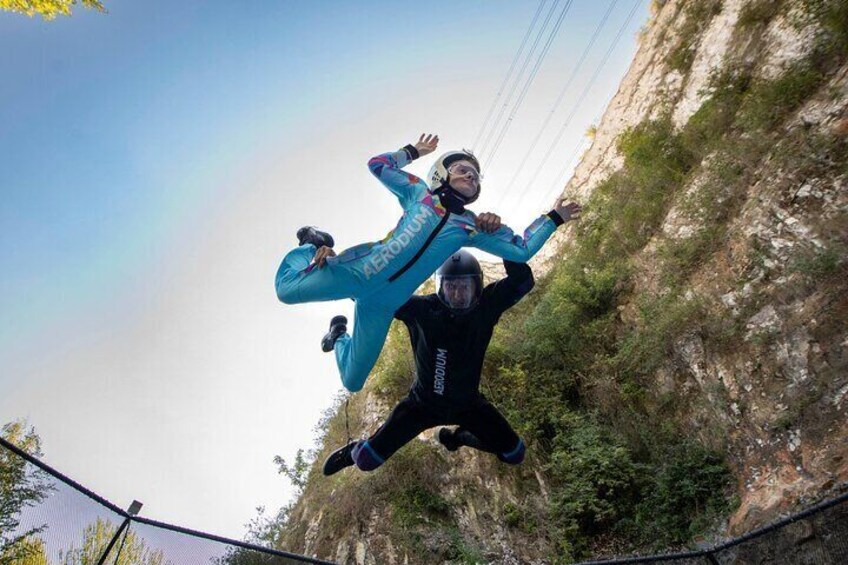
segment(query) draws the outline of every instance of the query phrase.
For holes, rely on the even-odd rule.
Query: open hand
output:
[[[559,201],[554,209],[565,223],[571,220],[578,219],[582,211],[582,207],[579,203],[571,202],[565,205],[565,201]]]
[[[323,247],[318,248],[313,258],[313,263],[317,264],[318,268],[322,268],[326,265],[326,258],[336,256],[336,252],[330,247],[326,246],[321,246]]]
[[[439,139],[438,135],[430,134],[421,134],[419,141],[414,146],[418,152],[420,157],[433,152],[437,148]]]
[[[493,213],[482,213],[476,217],[475,223],[478,230],[480,230],[486,233],[493,233],[502,227],[501,218],[497,215]]]

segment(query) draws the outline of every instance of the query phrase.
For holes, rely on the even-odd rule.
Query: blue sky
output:
[[[423,131],[439,133],[444,150],[471,144],[539,3],[483,0],[457,2],[106,2],[107,15],[79,9],[70,17],[48,22],[0,12],[0,355],[0,422],[26,417],[43,437],[46,461],[120,505],[142,499],[147,516],[237,538],[259,503],[274,509],[290,497],[292,488],[275,471],[271,458],[311,446],[313,427],[340,387],[332,358],[317,347],[330,316],[352,311],[351,303],[284,306],[276,302],[271,281],[299,226],[314,223],[333,232],[340,248],[382,237],[398,220],[397,204],[365,170],[367,158],[412,141]],[[513,175],[608,3],[575,0],[494,162],[483,163],[486,185],[476,211],[494,206],[517,231],[547,209],[565,163],[615,91],[636,49],[636,30],[648,20],[644,0],[584,103],[534,186],[507,194],[497,192]],[[621,0],[552,122],[555,126],[566,116],[635,2]],[[411,170],[422,175],[431,163],[424,159]]]

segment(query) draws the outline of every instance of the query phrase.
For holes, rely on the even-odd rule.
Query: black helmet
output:
[[[483,275],[482,270],[476,258],[465,250],[460,250],[448,258],[435,273],[436,291],[439,298],[447,307],[456,312],[468,311],[477,305],[482,292],[483,284]]]

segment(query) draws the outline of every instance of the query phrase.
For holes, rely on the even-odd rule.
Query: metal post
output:
[[[97,563],[97,565],[104,565],[107,557],[121,533],[127,528],[132,518],[127,517],[118,529],[110,541]]]
[[[125,534],[123,538],[116,554],[115,558],[113,562],[113,565],[117,565],[121,553],[126,541],[129,534],[129,527],[127,527]]]
[[[137,515],[143,504],[134,500],[127,511],[129,515],[126,518],[113,536],[103,553],[98,560],[97,565],[105,565],[106,559],[114,546],[119,536],[128,528],[133,516]]]

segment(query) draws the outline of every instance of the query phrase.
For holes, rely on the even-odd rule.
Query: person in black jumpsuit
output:
[[[437,438],[450,451],[466,446],[495,454],[503,463],[518,464],[524,460],[525,445],[503,416],[478,390],[484,356],[495,326],[503,312],[514,305],[533,288],[534,282],[531,269],[525,264],[504,261],[507,277],[482,288],[482,272],[476,259],[468,252],[461,250],[446,260],[436,275],[437,293],[424,296],[412,296],[394,315],[408,327],[415,358],[416,378],[407,397],[397,405],[385,423],[368,440],[352,442],[330,454],[324,465],[324,475],[331,475],[354,464],[363,471],[373,471],[404,445],[426,429],[441,425],[457,425],[457,429],[441,428]]]

